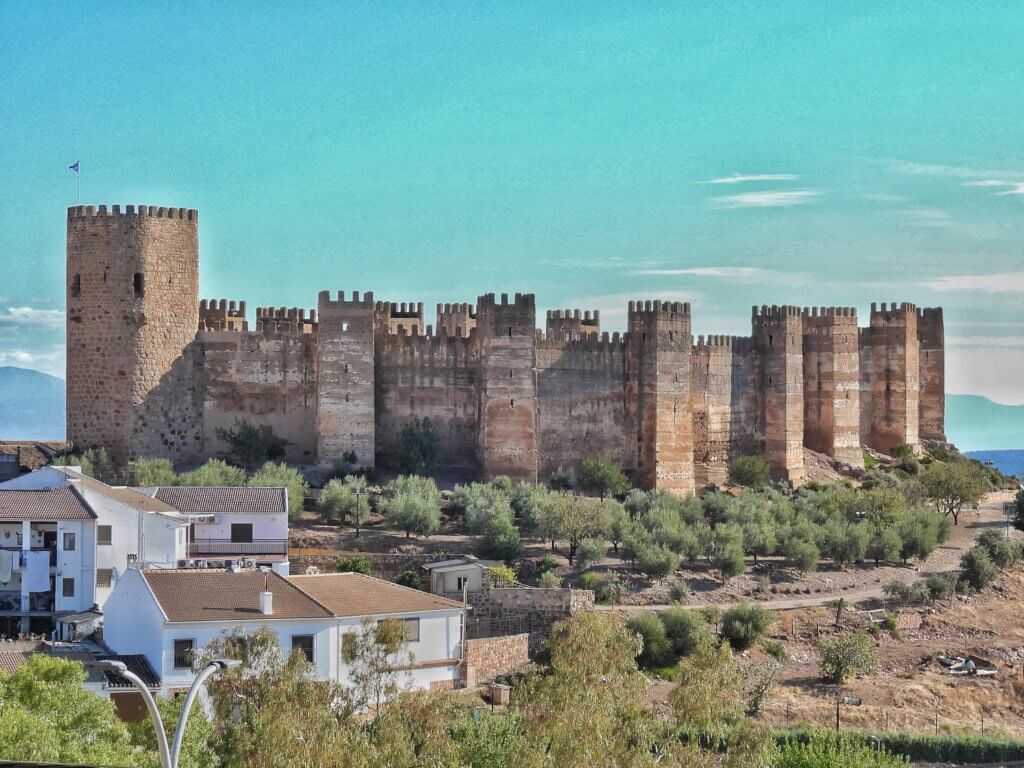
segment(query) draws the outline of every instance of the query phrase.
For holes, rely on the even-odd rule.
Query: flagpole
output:
[[[81,178],[80,173],[80,162],[79,164],[79,168],[76,172],[77,188],[77,196],[76,205],[80,205]]]

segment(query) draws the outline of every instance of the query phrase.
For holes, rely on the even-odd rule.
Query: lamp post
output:
[[[99,660],[91,662],[87,666],[118,675],[128,680],[140,693],[154,722],[161,768],[177,768],[186,724],[192,705],[202,686],[212,675],[222,671],[240,666],[242,661],[231,659],[215,659],[203,668],[193,682],[185,698],[172,744],[168,746],[165,728],[154,697],[144,681],[128,669],[125,663],[117,660]]]

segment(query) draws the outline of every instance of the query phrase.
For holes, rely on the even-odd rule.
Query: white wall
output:
[[[137,569],[128,569],[119,579],[104,608],[103,642],[117,654],[141,654],[145,656],[154,670],[159,674],[162,662],[162,649],[161,642],[164,620],[164,616],[142,575]]]
[[[64,472],[52,467],[44,467],[37,470],[14,478],[0,484],[0,489],[43,490],[61,487],[69,484],[70,480]]]
[[[435,570],[430,572],[431,578],[431,591],[436,594],[440,594],[461,591],[458,585],[458,578],[464,578],[468,580],[468,592],[480,592],[483,587],[483,568],[475,564],[468,564],[460,567],[454,567],[450,570],[445,569],[441,571]]]
[[[231,535],[231,524],[253,524],[253,539],[288,539],[288,519],[286,514],[229,514],[215,513],[214,523],[196,522],[194,536],[197,540],[207,538],[229,540]]]

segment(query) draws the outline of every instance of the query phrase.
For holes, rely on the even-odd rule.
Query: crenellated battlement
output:
[[[634,301],[629,301],[628,308],[629,315],[640,314],[661,314],[665,313],[679,315],[690,315],[691,311],[691,306],[689,302],[676,302],[644,300],[638,300]]]
[[[917,317],[922,320],[926,319],[934,321],[941,321],[943,317],[943,309],[940,307],[921,307],[917,308]]]
[[[581,336],[572,334],[564,330],[550,330],[543,332],[537,330],[537,337],[538,344],[548,345],[551,349],[557,347],[598,350],[606,348],[610,349],[623,348],[626,342],[626,334],[618,332],[606,332],[587,334]]]
[[[473,355],[475,348],[475,333],[461,337],[435,333],[432,325],[427,325],[423,334],[410,334],[407,329],[401,329],[399,333],[388,335],[380,339],[380,347],[378,351],[384,360],[394,364],[415,364],[419,361],[442,359],[447,360],[453,365],[462,367],[476,364]]]
[[[586,325],[599,325],[599,310],[592,311],[588,310],[584,311],[579,309],[561,309],[559,310],[547,310],[546,317],[548,321],[559,320],[574,320]]]
[[[698,335],[693,346],[694,351],[713,349],[723,349],[739,353],[751,351],[752,347],[752,337],[729,335]]]
[[[234,331],[243,331],[248,330],[248,324],[246,318],[247,302],[224,299],[202,299],[199,304],[199,322],[198,331],[217,331],[221,330]]]
[[[773,320],[788,317],[803,317],[803,312],[802,308],[794,305],[763,305],[759,306],[752,306],[752,318],[759,319]]]
[[[347,300],[345,291],[337,291],[336,298],[332,298],[332,292],[328,290],[323,290],[318,293],[318,309],[322,315],[325,310],[346,309],[360,309],[373,310],[375,306],[373,291],[365,292],[361,295],[359,291],[353,291]]]
[[[899,312],[908,313],[917,313],[917,308],[915,304],[908,302],[899,303],[895,302],[888,304],[885,302],[878,304],[871,302],[871,314],[892,312],[893,313]]]
[[[116,217],[142,217],[176,219],[194,222],[198,222],[198,211],[194,209],[158,206],[134,205],[125,205],[123,212],[120,204],[115,204],[108,209],[107,205],[94,206],[90,205],[80,205],[72,206],[67,209],[67,216],[69,220],[87,218]]]
[[[313,309],[308,310],[300,307],[257,307],[256,312],[256,330],[265,334],[278,333],[312,333],[318,328],[317,317],[317,311]]]
[[[835,318],[839,317],[856,319],[857,316],[855,307],[806,307],[802,308],[802,315],[805,319],[810,318]]]
[[[424,306],[423,302],[414,303],[412,302],[402,302],[378,301],[375,305],[375,310],[381,314],[385,314],[391,318],[417,318],[423,321],[424,315]]]

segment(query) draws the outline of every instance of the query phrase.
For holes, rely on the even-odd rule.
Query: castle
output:
[[[186,463],[226,452],[217,432],[245,419],[284,440],[289,462],[329,466],[353,454],[358,466],[394,466],[400,429],[412,416],[430,418],[438,433],[445,467],[486,478],[504,474],[521,481],[542,479],[591,457],[607,457],[630,471],[641,486],[685,493],[725,481],[731,457],[762,453],[775,477],[799,484],[804,475],[804,446],[853,465],[862,465],[862,444],[882,451],[944,438],[944,343],[942,310],[903,303],[872,305],[868,327],[859,328],[854,307],[754,306],[749,337],[692,336],[689,303],[630,301],[625,334],[601,332],[599,312],[548,311],[544,331],[539,330],[533,294],[482,295],[475,304],[437,304],[434,324],[427,324],[423,304],[376,301],[372,293],[320,291],[315,309],[259,307],[250,325],[245,301],[198,300],[198,213],[188,208],[72,206],[67,217],[67,436],[80,448],[105,445],[118,460],[159,456]]]

